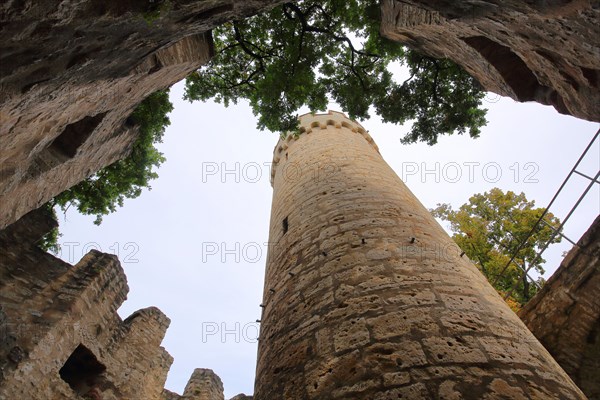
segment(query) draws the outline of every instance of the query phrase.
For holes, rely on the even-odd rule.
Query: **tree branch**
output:
[[[440,69],[440,67],[438,63],[438,60],[433,59],[432,58],[435,69],[434,80],[433,79],[432,90],[432,96],[435,103],[439,103],[438,94],[438,80]]]
[[[295,3],[285,3],[283,6],[284,13],[289,20],[295,19],[290,13],[288,9],[291,9],[297,16],[305,32],[310,32],[328,34],[337,41],[344,42],[347,44],[353,54],[361,55],[378,59],[382,57],[377,54],[362,51],[356,49],[350,39],[345,35],[338,35],[330,29],[321,28],[309,25],[306,16],[307,14],[302,11]],[[328,17],[329,23],[331,23],[331,19],[322,7],[318,6],[322,13]],[[314,6],[308,9],[311,10]]]
[[[244,52],[252,57],[258,61],[261,69],[264,73],[265,69],[263,59],[266,58],[255,53],[246,46],[246,42],[242,37],[238,24],[235,22],[233,23],[235,38],[240,46],[244,51]]]

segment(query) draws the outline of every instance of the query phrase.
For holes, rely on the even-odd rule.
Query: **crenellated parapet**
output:
[[[149,307],[134,312],[124,320],[113,330],[113,334],[109,342],[105,347],[105,351],[112,361],[111,368],[107,369],[111,381],[116,387],[121,388],[121,395],[125,398],[144,398],[155,399],[161,394],[170,367],[174,359],[162,346],[160,346],[171,320],[156,307]]]
[[[340,129],[344,128],[363,136],[366,141],[379,153],[378,147],[368,132],[357,122],[348,118],[344,113],[330,110],[328,113],[318,114],[307,113],[299,117],[299,127],[297,133],[289,132],[279,139],[275,147],[273,155],[273,160],[271,168],[271,184],[272,186],[278,168],[282,160],[287,160],[287,149],[302,135],[309,135],[314,132],[321,130],[334,129]],[[311,168],[315,168],[313,172],[318,173],[319,166],[293,165],[294,173],[307,167]],[[320,168],[326,168],[323,164]]]

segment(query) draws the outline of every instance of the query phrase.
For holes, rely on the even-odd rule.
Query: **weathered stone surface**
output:
[[[115,256],[92,251],[72,266],[37,248],[35,243],[55,222],[38,210],[29,213],[8,228],[0,232],[0,339],[0,399],[79,399],[85,395],[93,399],[115,400],[120,399],[160,399],[167,373],[173,359],[160,345],[170,320],[155,307],[139,310],[123,321],[115,312],[125,299],[128,289],[124,273]]]
[[[274,190],[270,229],[269,250],[263,299],[255,394],[256,400],[287,399],[415,399],[444,398],[493,399],[512,398],[582,399],[586,398],[470,261],[460,257],[455,243],[382,159],[373,140],[363,128],[340,113],[301,116],[301,135],[281,139],[275,148],[272,181]]]
[[[251,14],[276,3],[272,0],[251,0],[242,2],[173,0],[157,1],[124,0],[120,1],[66,1],[51,0],[42,2],[24,1],[7,1],[0,5],[0,172],[0,228],[7,226],[31,210],[100,169],[126,156],[138,132],[127,120],[134,107],[152,92],[169,87],[208,60],[212,52],[210,29],[225,21]]]
[[[183,395],[179,395],[170,391],[166,390],[163,391],[162,400],[224,400],[223,388],[223,384],[221,380],[212,370],[197,368],[193,372],[184,390]]]
[[[76,399],[82,394],[99,399],[223,400],[222,382],[209,370],[195,370],[182,396],[162,389],[171,358],[160,344],[170,320],[156,308],[142,309],[123,321],[115,313],[127,294],[126,280],[116,257],[92,251],[73,267],[37,249],[34,244],[54,223],[28,211],[101,168],[126,155],[137,134],[127,118],[135,106],[151,92],[170,86],[211,56],[210,28],[280,2],[276,0],[225,1],[221,0],[121,1],[6,1],[0,7],[0,228],[24,217],[0,234],[0,398]],[[273,179],[275,190],[270,237],[279,244],[270,250],[265,296],[257,381],[257,399],[472,398],[583,398],[577,389],[468,261],[457,258],[457,247],[377,154],[377,147],[361,126],[336,113],[309,119],[297,144],[290,138],[279,142],[274,157]],[[434,55],[453,58],[478,78],[485,88],[524,101],[534,100],[582,118],[599,120],[598,7],[586,1],[526,2],[383,1],[383,33]],[[564,260],[568,265],[533,302],[529,325],[585,391],[596,397],[598,377],[598,244],[596,231]],[[412,245],[407,240],[413,236],[429,238]],[[83,362],[90,376],[76,376]],[[563,311],[552,310],[555,302]]]
[[[162,399],[160,400],[180,400],[181,398],[182,397],[178,394],[173,392],[166,389],[164,389],[162,395]]]
[[[206,400],[224,400],[223,389],[223,385],[220,378],[210,369],[195,369],[184,390],[183,399]]]
[[[526,306],[519,313],[520,317],[566,372],[590,399],[600,399],[600,215],[563,260],[560,266],[546,284]]]
[[[600,8],[596,1],[508,1],[492,0],[467,2],[442,0],[429,1],[413,0],[383,0],[381,33],[386,37],[399,41],[435,57],[449,58],[461,65],[480,82],[485,89],[521,101],[533,101],[552,106],[559,112],[594,121],[600,121]]]
[[[251,396],[249,396],[242,393],[243,394],[239,394],[230,399],[231,400],[251,400],[254,398]]]

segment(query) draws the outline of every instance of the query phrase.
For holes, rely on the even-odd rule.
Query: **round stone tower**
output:
[[[338,399],[579,399],[586,398],[468,259],[381,157],[373,140],[359,124],[336,112],[301,116],[301,135],[282,138],[275,147],[272,172],[273,198],[255,392],[255,400]]]

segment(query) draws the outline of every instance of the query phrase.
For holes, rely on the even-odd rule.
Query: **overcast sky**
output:
[[[269,168],[277,134],[255,130],[256,120],[246,102],[229,108],[213,103],[190,103],[182,101],[183,86],[181,82],[172,89],[171,98],[175,106],[161,151],[168,157],[150,191],[145,191],[140,198],[127,201],[123,208],[105,218],[100,228],[92,224],[93,217],[84,217],[71,209],[66,216],[59,215],[61,227],[62,258],[75,264],[90,247],[118,255],[127,274],[130,290],[129,297],[119,312],[124,318],[135,310],[153,305],[159,307],[173,321],[162,344],[175,359],[167,381],[167,389],[181,393],[194,368],[212,368],[224,382],[226,399],[242,392],[252,394],[256,356],[256,342],[266,256],[266,247],[272,190],[269,181]],[[494,188],[523,192],[540,207],[546,206],[596,131],[599,125],[557,114],[553,108],[533,103],[523,104],[491,94],[486,99],[489,121],[478,140],[457,136],[444,137],[433,147],[422,144],[406,146],[399,142],[410,126],[384,125],[376,118],[361,122],[377,143],[384,158],[427,208],[433,208],[438,203],[451,203],[455,208],[468,201],[469,196]],[[571,218],[564,231],[576,241],[600,212],[600,188],[596,185]],[[576,175],[551,210],[562,220],[589,181]],[[561,253],[572,246],[564,241],[548,250],[545,277],[549,277],[561,261]],[[597,141],[579,170],[593,176],[600,166],[600,146]]]

